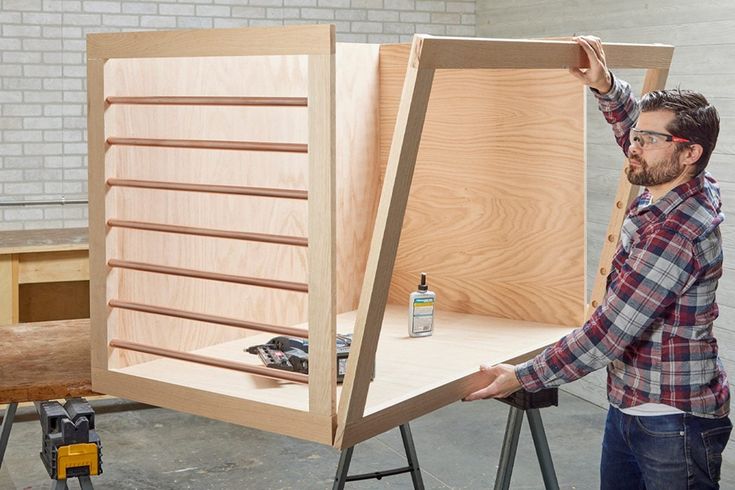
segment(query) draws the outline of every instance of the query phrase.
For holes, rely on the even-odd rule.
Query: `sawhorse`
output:
[[[349,468],[354,450],[354,446],[347,448],[341,452],[340,458],[333,486],[333,490],[343,490],[346,482],[370,479],[381,479],[386,476],[391,476],[410,472],[414,489],[419,490],[423,490],[424,486],[420,470],[415,447],[409,425],[410,424],[406,423],[399,427],[407,459],[408,465],[404,467],[370,473],[352,475],[348,475]]]
[[[18,402],[11,402],[7,407],[0,426],[0,468],[1,468],[8,443],[11,429],[17,410]],[[68,490],[67,479],[52,479],[51,484],[51,490]],[[90,476],[77,476],[81,490],[93,490],[93,486],[91,481]]]
[[[539,409],[551,406],[558,406],[558,388],[552,388],[533,393],[522,390],[500,401],[510,406],[503,444],[501,450],[500,460],[494,486],[495,490],[509,490],[524,412],[528,419],[535,448],[546,490],[558,490],[559,487]],[[400,427],[400,429],[408,464],[407,466],[390,470],[354,475],[347,475],[353,452],[354,446],[342,451],[332,490],[343,490],[346,482],[370,479],[381,479],[386,476],[410,472],[414,489],[420,490],[424,489],[415,447],[408,422]]]
[[[546,490],[558,490],[559,487],[539,409],[551,406],[558,406],[558,388],[552,388],[533,393],[522,390],[516,392],[507,398],[498,400],[510,405],[510,409],[494,487],[495,490],[509,490],[512,473],[524,412],[528,418],[530,429]]]

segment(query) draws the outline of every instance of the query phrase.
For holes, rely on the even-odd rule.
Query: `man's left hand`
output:
[[[515,374],[514,366],[507,364],[499,364],[494,366],[484,365],[480,365],[480,371],[486,374],[490,379],[490,384],[483,389],[473,392],[463,399],[463,401],[471,401],[488,398],[505,398],[521,388],[521,385]]]

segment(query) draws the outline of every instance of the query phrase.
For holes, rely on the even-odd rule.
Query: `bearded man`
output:
[[[624,222],[603,301],[585,324],[521,365],[480,366],[488,376],[489,385],[464,399],[503,398],[522,388],[532,392],[573,381],[606,366],[609,407],[603,440],[600,476],[602,490],[652,489],[719,489],[722,453],[733,427],[729,419],[729,387],[713,332],[713,323],[719,314],[714,295],[722,272],[722,244],[719,225],[723,220],[719,187],[706,168],[719,134],[719,115],[700,93],[675,89],[651,92],[636,101],[627,82],[616,79],[607,69],[601,41],[591,36],[574,38],[587,54],[590,68],[569,70],[591,89],[628,160],[627,179],[646,190],[632,202]]]

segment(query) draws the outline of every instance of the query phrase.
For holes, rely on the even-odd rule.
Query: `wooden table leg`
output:
[[[19,293],[18,278],[18,260],[17,255],[11,254],[0,255],[0,325],[5,325],[14,324],[19,322],[19,304],[18,297]]]

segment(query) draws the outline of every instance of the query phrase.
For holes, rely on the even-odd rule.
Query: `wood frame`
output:
[[[92,379],[98,390],[112,393],[130,381],[126,376],[108,369],[108,354],[115,348],[137,349],[133,343],[109,340],[106,324],[112,308],[107,297],[115,266],[132,266],[109,258],[111,250],[106,238],[112,224],[106,220],[106,195],[110,185],[132,185],[128,182],[106,178],[105,155],[112,144],[125,144],[306,152],[308,146],[310,195],[308,204],[310,244],[308,258],[310,266],[309,284],[300,289],[309,291],[309,316],[317,321],[309,332],[310,347],[315,354],[310,361],[309,412],[304,414],[280,407],[259,407],[245,402],[230,412],[238,423],[275,431],[284,419],[298,421],[300,426],[288,430],[289,434],[331,444],[336,423],[336,367],[328,359],[336,357],[335,336],[335,180],[335,27],[330,25],[252,29],[226,29],[118,34],[95,34],[88,37],[90,217],[91,269]],[[107,60],[118,58],[229,56],[264,56],[269,55],[307,55],[309,64],[308,115],[310,128],[308,145],[278,148],[227,142],[198,142],[130,140],[107,138],[105,132],[105,109],[112,103],[138,103],[253,104],[252,100],[196,98],[153,100],[105,99],[104,65]],[[273,100],[259,102],[277,105],[304,106],[305,100]],[[219,403],[227,404],[228,399],[220,399],[205,409],[215,411]],[[278,378],[304,381],[305,376]],[[188,355],[205,364],[206,358]],[[170,274],[183,273],[170,269],[161,271]],[[206,188],[202,192],[218,192],[218,189]],[[270,287],[285,287],[274,281]],[[159,355],[167,353],[165,349],[157,349]]]
[[[403,220],[435,70],[439,69],[544,68],[587,67],[586,55],[576,43],[569,41],[488,40],[467,38],[442,38],[415,34],[412,46],[372,242],[355,328],[357,362],[349,364],[339,408],[338,426],[335,447],[349,447],[360,441],[453,402],[488,383],[480,372],[365,417],[364,415],[371,370],[362,368],[362,364],[373,365],[375,357]],[[604,44],[609,68],[648,68],[645,91],[663,88],[673,54],[673,47],[620,44]],[[601,258],[601,272],[609,269],[624,215],[624,211],[613,214],[608,232],[615,240],[609,240]],[[630,198],[637,192],[623,176],[620,180],[618,194]],[[595,292],[599,293],[606,275],[601,273],[596,279]],[[618,200],[616,209],[625,209]],[[600,301],[594,295],[592,301]]]
[[[146,393],[145,402],[345,448],[457,400],[488,382],[481,373],[475,371],[418,393],[410,393],[366,413],[366,404],[381,330],[388,321],[387,298],[435,71],[439,69],[532,69],[584,67],[586,58],[581,48],[571,41],[541,41],[446,38],[418,35],[414,36],[358,308],[354,316],[337,316],[336,299],[335,104],[335,27],[322,25],[277,28],[159,32],[89,35],[88,42],[91,300],[93,389],[112,394]],[[115,260],[115,245],[106,239],[112,225],[143,229],[148,225],[122,220],[107,220],[106,209],[110,184],[128,184],[106,179],[105,156],[111,144],[128,143],[151,145],[150,141],[109,140],[105,132],[105,111],[111,101],[104,98],[104,63],[112,58],[146,58],[307,54],[309,72],[308,105],[309,139],[308,318],[311,355],[308,388],[308,410],[296,409],[165,382],[133,376],[109,368],[108,360],[115,349],[132,344],[111,343],[107,322],[114,308],[122,304],[107,301],[116,294],[115,278],[120,266],[132,266]],[[646,91],[663,87],[673,51],[671,46],[604,44],[610,68],[647,68]],[[336,382],[335,342],[338,322],[355,324],[349,367],[339,397]],[[500,362],[518,362],[533,356],[570,327],[558,327],[536,344],[506,353]],[[610,239],[601,259],[601,270],[607,269],[624,214],[619,204],[609,226]],[[188,100],[152,97],[145,101],[123,100],[128,103],[167,104],[192,103]],[[619,203],[626,201],[636,192],[624,177],[619,184]],[[197,320],[251,328],[232,319],[200,315]],[[212,147],[212,141],[190,139],[188,146]],[[190,359],[206,363],[210,352],[196,352]],[[189,227],[176,232],[206,235],[206,230]],[[193,272],[169,269],[160,271],[172,274]],[[603,273],[596,281],[595,292],[604,280]],[[201,97],[196,103],[218,103]],[[219,100],[230,105],[244,102]],[[141,308],[127,303],[127,309]],[[212,188],[199,191],[215,192]]]

